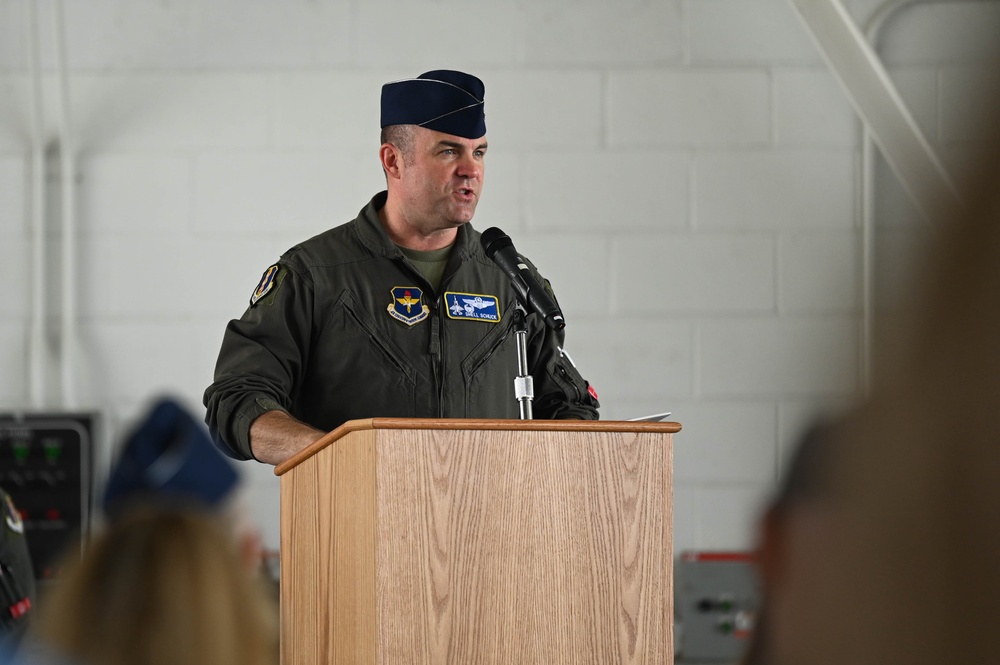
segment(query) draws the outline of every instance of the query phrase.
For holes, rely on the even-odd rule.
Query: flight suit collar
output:
[[[359,214],[357,226],[362,243],[372,252],[391,259],[402,258],[402,253],[396,245],[391,241],[382,225],[378,212],[385,205],[387,198],[387,191],[381,191],[373,197],[366,207]],[[471,257],[476,251],[478,247],[478,234],[468,222],[459,227],[452,255],[464,261]]]

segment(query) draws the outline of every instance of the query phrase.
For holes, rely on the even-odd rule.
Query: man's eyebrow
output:
[[[464,149],[465,145],[461,143],[444,139],[437,142],[438,147],[450,147],[458,149]],[[484,142],[475,147],[475,150],[485,150],[488,146],[487,142]]]

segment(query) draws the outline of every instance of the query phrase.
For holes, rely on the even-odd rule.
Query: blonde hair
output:
[[[69,563],[59,581],[43,596],[34,630],[40,639],[55,650],[79,662],[92,665],[273,665],[278,662],[278,628],[276,603],[266,594],[262,581],[253,577],[241,563],[230,534],[215,517],[195,512],[142,509],[126,515],[99,534],[79,561]]]

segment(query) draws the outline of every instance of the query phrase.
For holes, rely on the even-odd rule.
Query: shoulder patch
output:
[[[501,320],[499,298],[494,295],[475,294],[456,292],[446,292],[444,295],[445,299],[447,316],[452,319],[484,321],[493,323],[497,323]]]
[[[276,279],[279,272],[279,264],[273,264],[266,269],[263,274],[259,283],[255,289],[250,299],[250,307],[254,306],[258,301],[269,293],[276,286]]]

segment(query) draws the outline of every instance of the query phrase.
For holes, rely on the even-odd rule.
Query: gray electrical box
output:
[[[41,581],[57,577],[56,565],[68,546],[78,541],[87,534],[91,519],[95,430],[97,426],[97,415],[92,413],[33,413],[29,414],[0,414],[0,484],[11,496],[23,519],[26,538],[36,577]]]
[[[759,605],[759,584],[752,554],[741,552],[684,551],[675,566],[675,614],[678,623],[676,653],[677,663],[736,663],[741,657],[753,633],[755,616]]]

